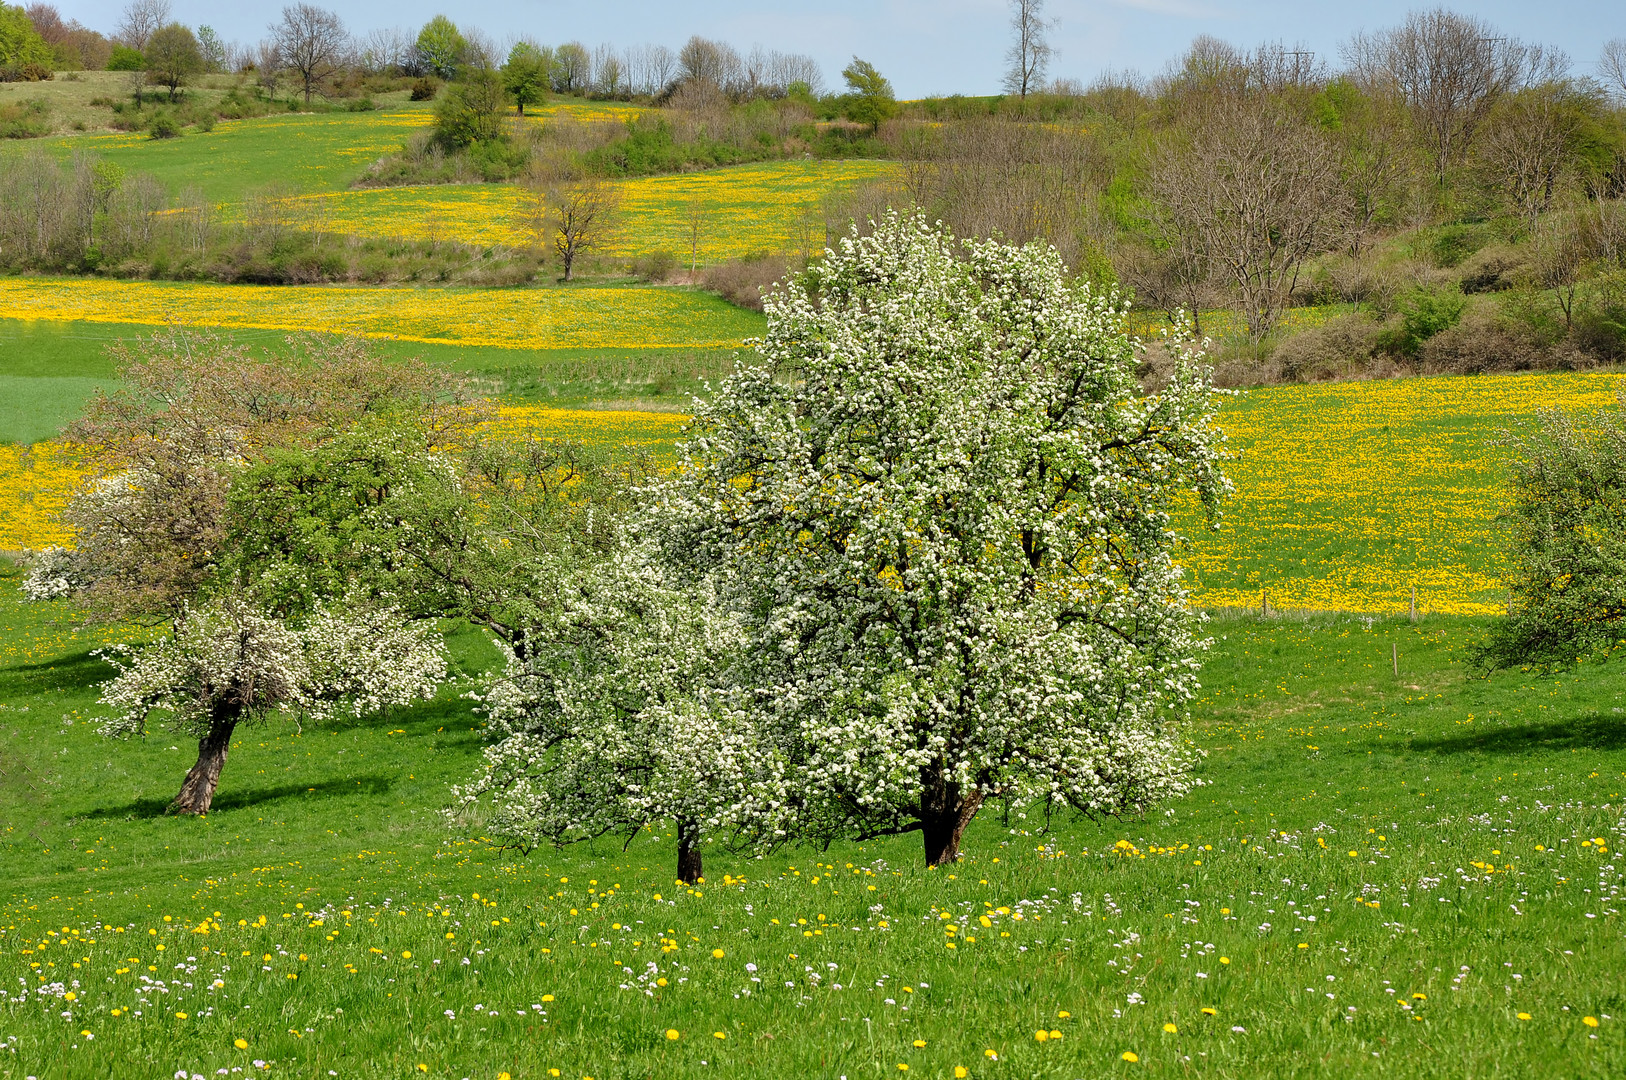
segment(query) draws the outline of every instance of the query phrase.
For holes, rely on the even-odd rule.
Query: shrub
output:
[[[1443,268],[1454,268],[1483,246],[1487,239],[1484,229],[1480,226],[1459,224],[1442,227],[1431,240],[1429,252],[1436,266]]]
[[[1275,349],[1274,360],[1284,381],[1307,381],[1331,379],[1350,375],[1362,369],[1371,358],[1382,331],[1381,325],[1367,315],[1353,312],[1289,336]]]
[[[1498,244],[1482,249],[1463,260],[1460,266],[1459,286],[1463,293],[1470,294],[1501,291],[1513,288],[1528,264],[1527,252],[1510,245]]]
[[[414,102],[434,100],[438,94],[442,84],[439,80],[431,76],[424,76],[416,79],[410,84],[409,99]]]
[[[147,128],[151,139],[162,139],[175,138],[181,136],[183,132],[181,125],[174,116],[166,111],[162,111],[155,114],[148,123]]]
[[[1432,336],[1419,347],[1417,354],[1423,370],[1436,373],[1475,374],[1547,368],[1559,365],[1554,349],[1527,325],[1505,317],[1493,310],[1476,310],[1456,324]]]
[[[1400,321],[1398,326],[1385,331],[1376,344],[1387,351],[1409,357],[1416,356],[1425,341],[1456,324],[1461,317],[1466,303],[1465,298],[1457,290],[1437,290],[1415,289],[1403,298],[1399,306]]]
[[[701,276],[704,287],[718,293],[731,303],[759,312],[763,310],[763,291],[784,277],[790,268],[785,257],[759,253],[744,259],[708,267],[703,270]]]

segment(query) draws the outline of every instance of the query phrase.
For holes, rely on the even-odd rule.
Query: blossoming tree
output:
[[[1136,347],[1123,330],[1127,303],[1070,277],[1052,247],[958,240],[922,220],[891,215],[770,295],[761,366],[741,366],[699,410],[652,516],[671,563],[722,581],[743,626],[738,672],[746,726],[784,767],[759,782],[743,825],[767,842],[922,831],[928,865],[955,860],[964,829],[987,800],[1098,815],[1140,811],[1191,786],[1194,752],[1178,726],[1196,689],[1202,643],[1185,601],[1169,517],[1175,498],[1189,492],[1214,513],[1228,486],[1219,468],[1208,370],[1181,349],[1166,387],[1146,395],[1136,380]]]
[[[458,794],[464,810],[486,801],[493,811],[483,830],[526,848],[544,841],[562,844],[618,832],[630,838],[654,819],[676,823],[678,880],[693,883],[703,874],[701,840],[720,832],[733,832],[771,769],[744,712],[735,705],[734,669],[740,644],[740,623],[705,586],[679,586],[634,542],[598,565],[586,565],[562,582],[558,604],[529,627],[523,657],[504,644],[507,667],[489,686],[483,701],[498,740],[485,753],[484,770]]]
[[[447,674],[444,647],[432,624],[406,621],[396,609],[341,607],[321,610],[298,626],[268,615],[240,595],[212,600],[176,622],[173,632],[124,660],[111,650],[107,653],[122,670],[103,686],[99,704],[115,711],[102,725],[102,733],[111,737],[144,736],[150,715],[158,711],[167,729],[198,739],[199,756],[170,807],[176,813],[206,814],[210,809],[235,729],[241,724],[263,720],[278,711],[297,712],[319,720],[346,714],[357,717],[432,696]]]

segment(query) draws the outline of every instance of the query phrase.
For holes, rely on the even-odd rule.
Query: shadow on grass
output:
[[[1626,718],[1594,713],[1565,721],[1500,728],[1432,740],[1413,740],[1410,745],[1411,750],[1444,754],[1468,753],[1511,754],[1578,749],[1611,750],[1626,748]]]
[[[238,810],[263,807],[269,804],[292,799],[309,798],[330,798],[351,795],[378,796],[387,794],[393,789],[394,779],[381,774],[371,774],[359,777],[347,777],[320,782],[312,785],[289,785],[237,792],[223,787],[212,803],[211,814],[220,814]],[[143,798],[121,806],[98,809],[78,816],[79,820],[157,818],[165,815],[170,804],[170,798]],[[178,776],[176,782],[177,791],[182,778]]]
[[[45,689],[63,691],[88,689],[116,675],[116,669],[104,660],[94,656],[87,650],[38,663],[13,666],[0,673],[0,692],[23,693]]]

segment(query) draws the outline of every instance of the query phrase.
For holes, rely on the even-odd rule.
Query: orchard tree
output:
[[[742,623],[737,702],[760,755],[783,763],[782,772],[762,778],[740,827],[763,843],[921,832],[929,866],[956,860],[964,830],[985,802],[1088,814],[1137,813],[1189,789],[1195,752],[1179,727],[1197,687],[1201,643],[1174,558],[1173,505],[1190,491],[1214,514],[1228,486],[1218,466],[1208,370],[1181,348],[1167,387],[1144,395],[1136,380],[1136,346],[1122,331],[1127,303],[1070,277],[1053,247],[957,240],[920,219],[890,215],[769,295],[761,366],[741,366],[696,413],[676,469],[649,515],[669,561],[697,577],[712,577]]]
[[[444,647],[432,624],[409,622],[393,609],[369,609],[348,603],[319,611],[301,626],[270,616],[249,596],[227,594],[186,613],[169,634],[125,660],[116,651],[105,652],[121,671],[103,686],[99,704],[114,711],[102,724],[102,734],[116,738],[146,735],[149,718],[157,711],[166,729],[198,740],[199,754],[170,807],[174,813],[208,814],[235,732],[240,724],[262,721],[280,711],[321,721],[340,715],[358,717],[433,696],[447,672]]]
[[[703,875],[701,841],[722,832],[733,833],[772,771],[763,754],[768,743],[752,735],[749,712],[734,705],[739,692],[732,676],[739,650],[740,623],[707,588],[678,586],[648,553],[630,545],[602,565],[585,565],[563,582],[557,607],[532,628],[525,659],[507,650],[507,666],[484,693],[484,706],[499,740],[485,752],[484,770],[458,796],[469,810],[484,802],[493,810],[481,829],[527,849],[543,842],[561,844],[616,833],[631,839],[650,821],[672,821],[677,831],[677,879],[692,884]]]
[[[438,638],[427,620],[408,622],[388,578],[365,565],[339,579],[308,575],[316,584],[303,590],[289,586],[287,566],[243,542],[256,534],[242,523],[266,518],[276,507],[243,490],[246,477],[290,447],[319,445],[363,425],[389,426],[432,454],[476,420],[447,378],[415,364],[384,364],[352,340],[299,339],[291,356],[258,358],[245,348],[205,335],[172,331],[120,351],[122,391],[94,398],[69,436],[89,454],[90,477],[62,514],[75,534],[72,550],[51,549],[37,556],[24,589],[34,599],[69,597],[91,618],[165,628],[156,643],[136,654],[104,688],[102,703],[116,711],[104,730],[115,736],[141,732],[151,711],[166,713],[171,727],[199,737],[198,761],[173,806],[178,812],[206,813],[236,725],[284,710],[321,718],[337,710],[360,713],[426,696],[445,671]],[[356,513],[332,506],[325,515],[302,518],[303,541],[316,549],[342,548],[357,535]]]

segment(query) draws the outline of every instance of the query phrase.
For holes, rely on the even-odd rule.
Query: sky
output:
[[[949,93],[997,93],[1010,37],[1007,0],[821,0],[817,3],[778,4],[762,0],[573,0],[462,0],[452,5],[431,0],[315,0],[339,14],[353,32],[397,26],[414,28],[443,11],[461,26],[477,26],[499,42],[522,34],[550,44],[579,39],[589,46],[655,43],[677,48],[692,34],[727,40],[743,51],[754,45],[811,55],[821,62],[829,86],[840,85],[840,70],[854,54],[872,62],[889,78],[902,99]],[[1330,3],[1313,0],[1049,0],[1044,13],[1055,22],[1050,38],[1056,52],[1050,75],[1089,83],[1105,71],[1131,69],[1154,75],[1201,33],[1247,47],[1278,40],[1337,64],[1339,46],[1355,32],[1398,24],[1418,5],[1388,0]],[[1566,50],[1577,74],[1591,74],[1604,41],[1626,35],[1626,4],[1618,0],[1498,0],[1454,6],[1491,22],[1505,35]],[[190,25],[210,24],[225,40],[257,41],[280,9],[279,4],[232,3],[223,8],[216,0],[172,0],[175,18]],[[63,15],[109,33],[117,23],[124,0],[55,0]]]

